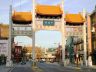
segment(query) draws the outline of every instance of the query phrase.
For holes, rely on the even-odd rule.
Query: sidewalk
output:
[[[82,65],[83,66],[79,65],[78,66],[75,64],[71,64],[64,66],[60,63],[54,62],[56,63],[49,63],[47,64],[52,64],[60,66],[67,68],[74,69],[95,69],[96,71],[96,65],[93,65],[89,67],[90,66],[86,66]]]
[[[93,66],[89,68],[91,68],[96,69],[96,65],[91,65]]]
[[[69,65],[67,65],[66,68],[77,69],[96,69],[96,65],[93,65],[89,67],[90,66],[83,66],[77,65],[79,66],[71,64]]]

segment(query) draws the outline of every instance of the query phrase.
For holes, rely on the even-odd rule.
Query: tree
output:
[[[21,52],[22,60],[26,60],[26,58],[27,48],[23,47],[25,48],[22,48]]]
[[[42,52],[41,48],[37,47],[36,46],[35,54],[36,52],[36,57],[37,59],[41,59],[42,57]]]

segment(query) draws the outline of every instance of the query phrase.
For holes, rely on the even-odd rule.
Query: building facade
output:
[[[5,38],[5,40],[3,37],[2,41],[0,38],[0,55],[3,55],[8,56],[8,39]]]
[[[8,56],[8,34],[9,36],[8,32],[9,34],[8,27],[9,29],[8,25],[2,24],[0,24],[0,55],[2,55],[2,54],[6,56]]]
[[[90,14],[91,20],[91,24],[92,36],[92,58],[93,64],[95,64],[96,66],[96,5],[95,8],[91,15]]]

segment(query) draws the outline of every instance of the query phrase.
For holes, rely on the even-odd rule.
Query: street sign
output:
[[[43,25],[46,26],[54,26],[54,22],[55,24],[54,20],[43,20]]]

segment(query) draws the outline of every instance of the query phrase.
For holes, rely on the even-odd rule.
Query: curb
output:
[[[88,67],[91,69],[96,69],[96,67]]]
[[[66,68],[74,69],[78,70],[83,69],[96,69],[96,67],[78,67],[70,66],[66,66]]]
[[[77,67],[73,67],[71,66],[67,67],[69,66],[65,67],[66,68],[74,69],[79,70],[83,68]]]

